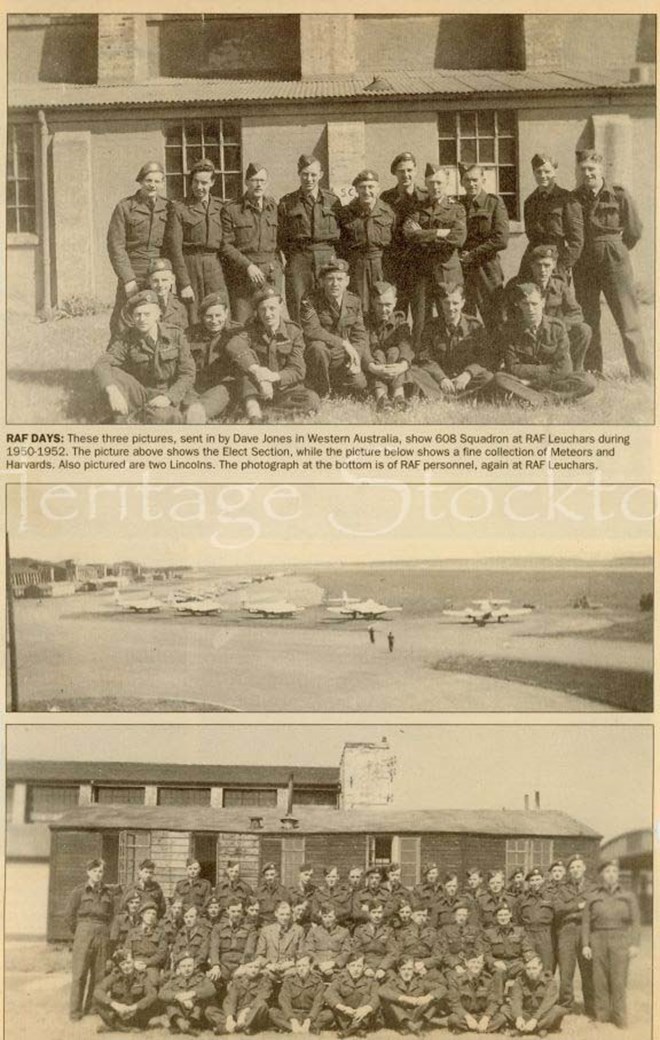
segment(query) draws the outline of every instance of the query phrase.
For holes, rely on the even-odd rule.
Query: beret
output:
[[[498,876],[503,878],[503,871],[500,869],[495,869],[488,871],[488,879],[491,880]]]
[[[368,908],[370,911],[377,908],[383,908],[383,903],[381,899],[377,898],[373,898],[368,901]]]
[[[319,162],[320,165],[320,160],[316,156],[312,154],[301,154],[298,159],[297,166],[298,172],[300,172],[314,163]]]
[[[379,176],[377,172],[372,169],[364,169],[357,174],[352,181],[352,184],[355,188],[359,184],[366,181],[374,181],[379,182]]]
[[[548,163],[557,169],[558,165],[556,158],[548,153],[535,153],[531,160],[531,165],[533,170]]]
[[[281,293],[273,286],[267,284],[256,290],[252,298],[254,305],[256,306],[268,299],[275,298],[281,300]],[[269,864],[269,866],[275,866],[275,864]]]
[[[165,271],[172,272],[172,265],[169,259],[165,258],[155,258],[150,261],[148,268],[148,276],[159,271]],[[186,862],[193,862],[197,861],[193,859]]]
[[[348,274],[349,268],[348,262],[340,258],[336,258],[329,261],[321,267],[318,273],[318,277],[322,278],[329,273],[335,271]]]
[[[618,869],[619,865],[618,861],[614,859],[604,861],[598,865],[598,872],[601,873],[607,868],[611,866]]]
[[[497,914],[503,910],[508,911],[506,912],[512,913],[512,907],[510,903],[504,900],[499,902],[495,909],[495,913]]]
[[[557,866],[564,866],[564,864],[563,860],[559,859],[555,861],[550,865],[549,870],[553,869]]]
[[[587,149],[576,150],[576,156],[577,162],[580,163],[587,161],[592,161],[601,164],[605,161],[603,155],[593,148],[585,148]]]
[[[370,876],[377,875],[382,878],[381,868],[377,866],[373,865],[373,866],[367,868],[364,873],[365,878]]]
[[[509,875],[509,880],[512,881],[518,874],[522,874],[524,877],[524,870],[520,867],[516,867]]]
[[[263,865],[261,872],[263,874],[268,871],[272,869],[276,869],[276,864],[273,862],[268,862]]]
[[[93,858],[86,862],[86,870],[89,871],[97,868],[104,865],[104,861],[99,858]]]
[[[464,909],[469,911],[471,908],[470,904],[466,901],[459,900],[453,907],[453,912]]]
[[[200,159],[192,166],[189,172],[191,176],[199,172],[209,172],[215,175],[216,171],[214,163],[208,159]]]
[[[184,959],[194,959],[194,955],[192,951],[186,950],[181,950],[174,958],[174,962],[177,966]]]
[[[221,906],[221,901],[217,896],[213,895],[207,900],[206,907],[207,909],[211,904]],[[235,901],[240,901],[241,897],[237,896]],[[232,905],[230,902],[228,905]]]
[[[304,862],[298,867],[299,873],[303,873],[313,871],[314,869],[313,865],[307,862]]]
[[[556,260],[558,259],[558,250],[555,244],[548,244],[544,245],[542,244],[534,247],[530,252],[530,259],[543,258],[547,257]]]
[[[245,174],[245,178],[248,179],[256,176],[259,172],[263,170],[267,172],[264,164],[257,161],[253,161],[248,164]]]
[[[416,166],[416,157],[411,151],[405,151],[398,154],[392,161],[390,168],[390,172],[394,175],[399,164],[403,162],[413,162]]]
[[[584,857],[578,853],[576,853],[571,855],[567,862],[567,867],[570,867],[574,862],[579,861],[584,863]]]
[[[139,913],[142,915],[145,911],[150,909],[157,910],[157,904],[152,900],[148,899],[140,905]]]
[[[136,182],[141,182],[149,173],[156,172],[164,175],[164,169],[160,162],[154,161],[148,161],[140,169],[136,177]]]
[[[399,862],[390,862],[385,868],[385,873],[388,874],[392,872],[397,871],[401,869]]]
[[[429,862],[424,865],[422,871],[423,875],[427,875],[431,870],[438,870],[436,862]]]
[[[335,912],[335,907],[329,903],[325,903],[320,906],[320,911],[321,915],[323,915]]]
[[[129,314],[138,306],[144,304],[154,304],[159,306],[159,302],[157,294],[152,290],[143,290],[129,297],[124,307],[124,311]],[[140,869],[146,865],[151,865],[152,869],[154,864],[150,861],[143,861],[140,865]]]
[[[529,881],[534,877],[538,877],[543,878],[544,876],[542,871],[537,867],[533,867],[535,868],[530,869],[526,876],[526,880]]]
[[[155,870],[155,862],[151,859],[147,858],[142,860],[139,865],[139,869],[144,869],[142,868],[148,869]],[[156,298],[156,302],[158,302],[157,297]]]
[[[224,306],[226,309],[228,306],[228,298],[226,292],[221,290],[211,293],[204,297],[199,306],[199,312],[203,315],[210,307],[218,305]],[[235,865],[238,861],[230,861],[227,866]]]

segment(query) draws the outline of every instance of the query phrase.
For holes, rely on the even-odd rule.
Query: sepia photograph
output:
[[[98,1033],[140,1032],[157,1040],[173,1035],[312,1033],[326,1037],[419,1035],[566,1035],[572,1040],[651,1039],[652,805],[653,731],[651,726],[518,725],[420,726],[67,725],[7,725],[7,806],[5,956],[5,1034],[8,1040],[87,1040]]]
[[[355,13],[14,13],[7,17],[7,418],[11,424],[400,423],[653,423],[654,289],[656,15],[649,13],[488,13],[403,13],[361,4]]]
[[[443,485],[364,482],[324,485],[185,485],[9,484],[7,490],[9,661],[8,703],[12,711],[554,711],[653,711],[653,527],[655,488],[645,484]]]

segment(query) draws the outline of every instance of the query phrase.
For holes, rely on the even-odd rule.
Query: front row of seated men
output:
[[[411,398],[437,400],[466,398],[516,401],[530,405],[576,400],[594,391],[595,379],[582,368],[591,333],[568,283],[556,273],[557,247],[540,245],[531,250],[531,279],[513,279],[501,295],[501,324],[488,334],[479,318],[465,313],[464,286],[450,283],[439,288],[440,313],[426,323],[417,354],[405,315],[397,310],[397,289],[387,281],[374,283],[372,312],[365,328],[360,300],[348,291],[348,266],[342,258],[330,261],[319,271],[319,286],[301,302],[301,327],[286,318],[279,290],[267,284],[254,294],[254,316],[241,326],[231,321],[225,291],[213,292],[200,303],[200,323],[186,330],[187,313],[173,293],[174,282],[168,259],[152,261],[148,289],[131,296],[125,306],[119,330],[95,365],[94,374],[115,422],[167,423],[199,423],[242,415],[255,424],[267,417],[312,415],[319,409],[320,400],[334,395],[363,399],[372,393],[378,410],[405,410]]]

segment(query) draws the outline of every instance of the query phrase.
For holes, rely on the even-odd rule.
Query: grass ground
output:
[[[31,318],[10,316],[7,349],[7,415],[9,423],[86,423],[98,421],[95,392],[90,373],[92,365],[107,343],[109,310],[94,315],[43,322]],[[534,411],[514,405],[451,403],[416,404],[405,414],[376,415],[371,405],[353,401],[329,401],[324,403],[314,423],[341,424],[377,423],[456,423],[502,424],[509,423],[648,423],[653,422],[653,394],[651,386],[629,380],[618,333],[608,312],[604,307],[603,338],[606,361],[606,377],[589,398],[571,405],[548,406]],[[653,307],[645,304],[641,309],[644,330],[648,343],[654,343]]]
[[[36,943],[29,944],[7,942],[5,948],[5,1040],[90,1040],[96,1036],[97,1016],[86,1016],[80,1023],[70,1023],[67,1014],[70,956],[65,948],[55,948]],[[605,1024],[594,1024],[580,1014],[565,1017],[561,1035],[568,1040],[651,1040],[652,988],[651,984],[652,964],[651,928],[644,928],[639,957],[631,964],[628,990],[629,1026],[624,1030]],[[155,1020],[148,1033],[149,1040],[169,1040],[169,1031]],[[383,1029],[372,1035],[377,1040],[396,1040],[399,1034]],[[435,1030],[425,1035],[431,1040],[446,1040],[451,1035],[445,1030]],[[278,1033],[261,1033],[262,1040],[276,1040]],[[476,1039],[478,1034],[464,1033],[466,1040]],[[328,1040],[337,1034],[323,1033]]]

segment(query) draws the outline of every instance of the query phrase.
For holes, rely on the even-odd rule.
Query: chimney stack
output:
[[[293,772],[291,772],[288,779],[287,802],[287,816],[292,816],[293,804],[294,782],[294,776]]]
[[[525,793],[524,798],[524,807],[525,811],[529,811],[529,795]]]
[[[292,816],[288,815],[285,817],[281,818],[281,825],[283,830],[291,831],[297,829],[299,825],[298,819]]]
[[[535,808],[536,810],[540,810],[541,806],[540,797],[540,791],[536,790],[538,791],[535,791]]]

